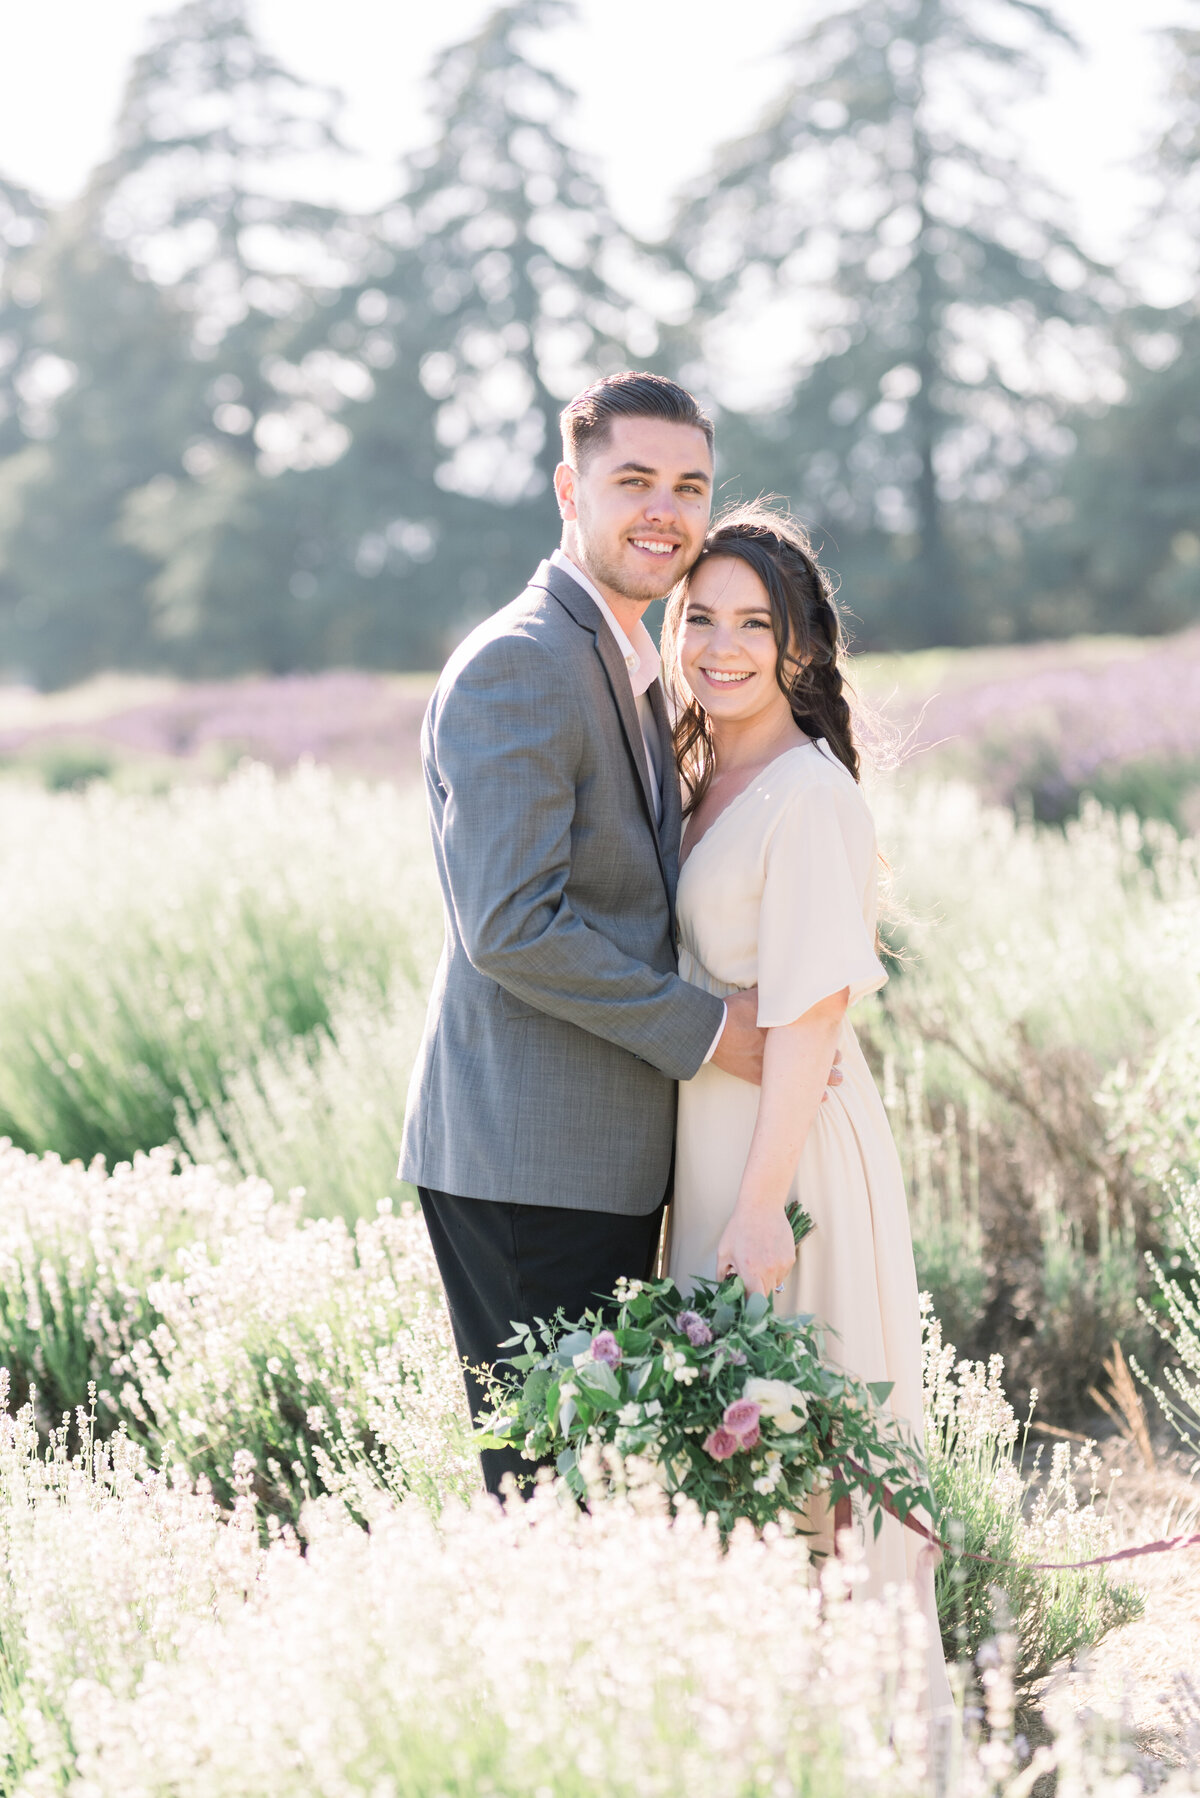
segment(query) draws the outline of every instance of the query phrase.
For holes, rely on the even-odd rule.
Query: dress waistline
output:
[[[680,946],[678,957],[679,973],[688,983],[717,996],[724,997],[730,993],[746,989],[737,984],[719,980],[685,947]]]

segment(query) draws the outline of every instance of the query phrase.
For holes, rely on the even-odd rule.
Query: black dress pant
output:
[[[662,1205],[646,1217],[626,1217],[604,1212],[476,1200],[420,1188],[422,1209],[446,1293],[458,1353],[471,1367],[493,1366],[499,1358],[499,1345],[514,1334],[514,1326],[552,1318],[560,1307],[570,1322],[611,1294],[619,1277],[647,1279],[652,1275],[662,1219]],[[484,1478],[489,1492],[498,1493],[504,1473],[510,1471],[526,1482],[534,1468],[516,1449],[482,1452]],[[465,1377],[472,1418],[488,1408],[481,1382],[468,1371]]]

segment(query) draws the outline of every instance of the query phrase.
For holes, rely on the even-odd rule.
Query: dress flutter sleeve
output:
[[[790,792],[765,848],[765,876],[759,916],[758,971],[758,1025],[764,1028],[791,1024],[822,999],[848,988],[851,1005],[886,983],[887,975],[875,951],[873,926],[876,861],[874,826],[858,789],[841,794],[825,783],[812,783]]]

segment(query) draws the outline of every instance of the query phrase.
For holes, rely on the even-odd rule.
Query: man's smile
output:
[[[634,547],[640,550],[665,559],[675,554],[681,546],[678,542],[670,541],[649,537],[637,537],[629,539]]]

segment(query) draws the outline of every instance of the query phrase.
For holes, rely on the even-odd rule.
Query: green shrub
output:
[[[340,785],[327,772],[303,767],[284,780],[251,766],[219,788],[179,788],[164,796],[118,795],[98,784],[79,794],[48,794],[16,785],[0,793],[0,1126],[27,1148],[114,1162],[172,1138],[179,1108],[191,1120],[218,1112],[240,1075],[297,1041],[325,1033],[343,990],[379,997],[425,984],[437,953],[440,917],[420,796],[358,784]]]
[[[374,1217],[380,1200],[398,1190],[395,1179],[409,1072],[420,1036],[425,1008],[422,996],[402,980],[382,998],[377,992],[355,993],[351,985],[331,1002],[329,1022],[323,1031],[263,1053],[254,1066],[230,1075],[225,1096],[205,1112],[179,1107],[176,1131],[188,1155],[196,1162],[213,1162],[219,1169],[261,1174],[277,1192],[302,1190],[304,1209],[312,1216]]]
[[[232,1503],[240,1456],[266,1513],[295,1522],[304,1501],[317,1492],[341,1491],[361,1506],[371,1491],[417,1492],[431,1503],[478,1484],[477,1459],[463,1447],[464,1393],[427,1233],[412,1206],[359,1221],[352,1234],[341,1219],[298,1221],[295,1202],[277,1202],[262,1180],[227,1185],[209,1168],[174,1169],[170,1150],[162,1150],[107,1173],[0,1146],[0,1367],[8,1368],[19,1397],[36,1388],[38,1422],[47,1433],[66,1415],[92,1406],[102,1434],[123,1428],[145,1448],[153,1465],[179,1465]]]
[[[1147,1288],[1143,1254],[1160,1239],[1161,1182],[1144,1144],[1146,1115],[1162,1116],[1162,1146],[1174,1128],[1168,1096],[1186,1091],[1186,1079],[1162,1068],[1160,1052],[1200,1011],[1200,844],[1091,806],[1064,830],[1040,828],[986,804],[965,786],[889,782],[873,795],[882,849],[898,872],[885,930],[899,956],[888,988],[863,1010],[859,1031],[884,1089],[910,1192],[918,1266],[960,1343],[975,1355],[1002,1349],[1012,1390],[1023,1395],[1036,1386],[1050,1415],[1065,1419],[1087,1413],[1089,1390],[1114,1337],[1143,1352],[1148,1338],[1136,1304]],[[1149,1108],[1118,1102],[1125,1091],[1150,1100]]]
[[[944,1555],[936,1572],[937,1599],[946,1653],[953,1660],[975,1655],[997,1628],[998,1591],[1016,1639],[1015,1681],[1025,1691],[1064,1661],[1073,1661],[1112,1630],[1142,1615],[1142,1598],[1134,1586],[1114,1582],[1103,1568],[1070,1573],[1037,1571],[1031,1563],[1081,1561],[1109,1551],[1112,1532],[1096,1504],[1095,1457],[1087,1451],[1073,1458],[1068,1444],[1057,1445],[1046,1473],[1035,1455],[1031,1472],[1023,1469],[1023,1454],[1013,1459],[1021,1429],[1001,1386],[1002,1361],[996,1356],[986,1365],[959,1360],[935,1321],[927,1318],[925,1345],[925,1428],[931,1478],[939,1502],[941,1531],[961,1553]],[[1080,1505],[1075,1492],[1079,1475],[1094,1477],[1089,1501]],[[1001,1566],[972,1561],[966,1555],[986,1555]]]
[[[1143,1304],[1144,1313],[1170,1356],[1159,1384],[1151,1382],[1142,1368],[1135,1363],[1135,1372],[1152,1387],[1166,1418],[1189,1451],[1200,1456],[1200,1186],[1177,1179],[1168,1184],[1170,1226],[1163,1249],[1157,1257],[1149,1257],[1153,1278],[1152,1301]]]

